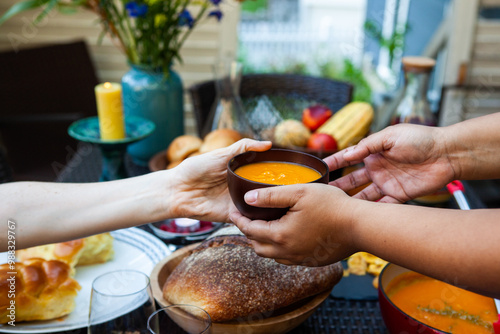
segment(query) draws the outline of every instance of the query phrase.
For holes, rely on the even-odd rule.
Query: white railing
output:
[[[253,66],[260,67],[267,65],[278,67],[285,62],[300,62],[311,63],[327,59],[338,60],[348,57],[354,61],[360,61],[363,53],[363,35],[360,27],[349,26],[345,27],[318,24],[313,30],[310,25],[299,24],[295,22],[262,22],[242,22],[239,26],[239,34],[240,46],[244,51],[246,61]]]

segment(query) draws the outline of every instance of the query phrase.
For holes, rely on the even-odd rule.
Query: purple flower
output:
[[[221,11],[222,10],[215,9],[217,10],[212,10],[208,15],[209,17],[212,16],[216,17],[218,21],[220,21],[223,15]]]
[[[209,0],[215,5],[219,5],[220,4],[222,0]]]
[[[191,29],[194,25],[194,20],[189,11],[187,10],[183,10],[179,15],[179,25],[182,26],[187,26]]]
[[[144,4],[140,4],[140,5],[133,1],[127,3],[125,7],[130,17],[143,17],[147,14],[148,6]]]

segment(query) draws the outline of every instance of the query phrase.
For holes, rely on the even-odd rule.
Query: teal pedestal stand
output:
[[[128,177],[125,166],[125,156],[127,148],[130,144],[135,143],[149,136],[155,129],[155,124],[151,121],[138,116],[125,116],[126,138],[117,140],[102,140],[100,136],[98,117],[92,117],[79,120],[71,124],[68,130],[69,135],[74,138],[83,142],[91,143],[96,145],[100,148],[102,155],[102,172],[100,177],[100,181],[107,181],[121,179]]]

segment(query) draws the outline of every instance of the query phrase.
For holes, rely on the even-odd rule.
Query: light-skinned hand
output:
[[[265,141],[257,141],[249,139],[243,139],[228,147],[215,150],[211,152],[186,159],[172,170],[175,173],[177,182],[174,186],[176,191],[175,207],[170,203],[166,203],[171,209],[175,210],[175,215],[179,217],[190,217],[196,219],[210,220],[216,222],[229,222],[228,212],[234,208],[227,186],[227,164],[231,158],[241,153],[248,151],[265,151],[271,148],[271,142]]]

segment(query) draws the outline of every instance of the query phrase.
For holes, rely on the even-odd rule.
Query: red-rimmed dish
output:
[[[382,316],[389,333],[427,334],[470,333],[492,333],[493,327],[492,322],[496,321],[496,313],[493,299],[473,293],[417,273],[397,265],[390,263],[382,271],[379,278],[379,302]],[[420,314],[418,319],[409,314]],[[444,324],[442,315],[446,316]],[[400,303],[410,303],[404,306]]]
[[[379,295],[379,303],[382,316],[387,328],[391,334],[401,333],[416,334],[440,334],[447,333],[431,327],[415,319],[408,315],[396,306],[390,299],[386,292],[389,285],[395,278],[404,273],[411,272],[408,269],[389,263],[382,271],[379,277],[379,287],[378,291]]]

